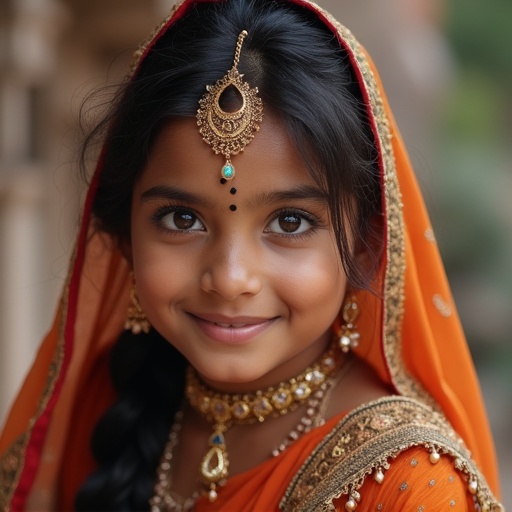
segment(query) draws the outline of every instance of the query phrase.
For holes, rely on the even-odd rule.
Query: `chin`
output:
[[[265,368],[256,368],[252,365],[247,365],[239,364],[233,365],[219,362],[216,369],[213,369],[211,363],[207,365],[204,370],[198,366],[194,366],[203,379],[209,383],[212,387],[229,391],[234,392],[241,391],[239,392],[249,391],[254,388],[259,388],[258,382],[266,376],[269,370]],[[256,386],[250,386],[253,382]]]

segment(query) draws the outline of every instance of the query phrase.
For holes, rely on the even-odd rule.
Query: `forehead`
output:
[[[237,187],[236,200],[266,191],[276,189],[282,190],[299,186],[316,186],[301,156],[291,141],[283,125],[275,115],[269,114],[264,117],[259,131],[242,152],[232,157],[232,162],[236,170],[236,177],[225,185],[220,184],[221,170],[226,160],[222,155],[214,153],[210,146],[203,141],[194,118],[182,118],[171,121],[161,130],[152,147],[147,164],[141,177],[139,185],[143,188],[160,184],[169,185],[178,184],[192,190],[206,190],[212,199],[229,199],[231,187]]]

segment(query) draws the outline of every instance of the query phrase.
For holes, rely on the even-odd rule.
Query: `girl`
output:
[[[137,54],[134,69],[106,118],[91,137],[104,132],[103,150],[89,188],[75,254],[57,317],[7,423],[1,444],[1,505],[5,510],[255,510],[502,510],[493,493],[498,491],[493,449],[474,372],[451,299],[433,237],[411,169],[371,62],[349,31],[308,0],[184,0]]]

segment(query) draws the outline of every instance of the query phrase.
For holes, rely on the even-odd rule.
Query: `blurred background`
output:
[[[499,454],[504,505],[512,508],[512,391],[512,46],[512,2],[506,0],[361,0],[317,0],[353,31],[375,60],[422,187],[480,378]],[[65,276],[77,221],[82,187],[77,164],[77,148],[82,136],[78,122],[80,107],[88,92],[110,80],[120,79],[126,72],[134,49],[168,12],[173,0],[0,0],[0,424],[33,358],[42,335],[48,329]]]

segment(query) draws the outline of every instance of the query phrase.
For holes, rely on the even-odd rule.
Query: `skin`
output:
[[[330,226],[328,209],[322,192],[314,182],[280,122],[270,113],[265,118],[260,131],[242,153],[232,158],[237,173],[234,180],[222,186],[219,181],[223,158],[202,141],[194,119],[176,120],[163,129],[153,146],[148,164],[134,189],[132,205],[132,259],[139,298],[146,315],[154,327],[185,356],[209,385],[223,391],[248,391],[273,385],[298,374],[319,357],[332,337],[331,326],[341,307],[347,284]],[[228,208],[231,204],[238,205],[235,213]],[[236,195],[229,194],[232,187],[237,187]]]
[[[175,120],[163,129],[152,148],[148,164],[133,191],[131,259],[141,306],[152,325],[187,358],[207,384],[221,391],[240,393],[268,387],[298,375],[321,355],[332,338],[332,324],[342,305],[347,283],[331,229],[327,204],[277,118],[267,111],[260,131],[242,153],[232,158],[237,173],[234,180],[225,185],[219,183],[223,159],[202,141],[194,119]],[[307,405],[303,405],[290,413],[255,424],[234,424],[225,435],[229,456],[230,477],[244,472],[268,459],[271,452],[299,422]],[[212,432],[212,424],[184,403],[183,426],[173,459],[172,486],[180,496],[189,496],[198,489],[198,467],[208,448],[207,441]],[[356,359],[333,389],[325,413],[325,419],[389,393],[370,369]],[[235,328],[215,326],[213,320],[225,324],[243,324]],[[234,213],[228,207],[233,204],[238,206]],[[237,194],[230,194],[231,187],[236,187]]]

